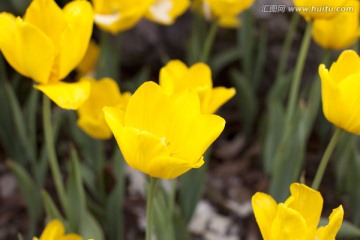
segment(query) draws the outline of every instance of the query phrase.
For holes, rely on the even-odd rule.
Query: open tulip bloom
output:
[[[259,226],[262,236],[264,240],[334,240],[338,231],[340,228],[342,223],[344,212],[342,206],[340,206],[333,210],[329,218],[329,223],[325,226],[318,227],[323,205],[323,199],[320,193],[310,188],[303,184],[294,183],[290,186],[291,196],[283,203],[277,204],[273,198],[267,194],[258,192],[252,197],[252,204],[256,220]]]
[[[330,70],[326,69],[325,65],[321,64],[319,67],[319,72],[321,80],[323,112],[327,120],[334,124],[336,126],[349,132],[356,134],[360,134],[360,109],[359,105],[360,99],[360,59],[357,53],[352,50],[347,50],[342,52],[337,61],[332,64]]]
[[[349,47],[356,41],[359,36],[359,6],[360,4],[358,0],[349,0],[345,6],[348,7],[353,7],[353,11],[349,12],[342,12],[332,18],[328,19],[314,19],[312,30],[312,34],[314,41],[322,47],[326,49],[332,49],[336,50],[344,48]]]
[[[53,0],[33,0],[25,13],[24,18],[16,17],[9,13],[0,13],[0,48],[5,58],[14,69],[23,75],[32,79],[38,83],[35,87],[46,94],[50,98],[61,107],[67,109],[77,109],[88,96],[90,89],[89,84],[84,82],[80,83],[69,83],[61,82],[81,61],[87,49],[91,37],[93,21],[93,11],[90,3],[84,0],[79,0],[73,1],[67,4],[64,9],[60,9]]]
[[[173,179],[193,168],[198,168],[202,166],[204,162],[202,155],[215,139],[220,135],[225,125],[225,120],[218,116],[210,114],[202,114],[200,110],[200,103],[198,95],[193,91],[189,90],[173,96],[167,95],[160,86],[153,82],[144,82],[139,88],[130,98],[126,110],[124,111],[118,108],[106,107],[104,109],[105,119],[114,135],[126,161],[130,166],[143,172],[153,177],[167,179]]]
[[[65,228],[62,222],[58,220],[54,219],[56,220],[51,220],[46,226],[43,232],[40,237],[40,239],[36,237],[33,238],[33,240],[80,240],[84,239],[82,237],[78,235],[73,233],[67,234],[65,236]]]

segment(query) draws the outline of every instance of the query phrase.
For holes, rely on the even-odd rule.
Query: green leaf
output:
[[[173,213],[169,211],[169,205],[167,204],[169,201],[169,196],[165,191],[161,185],[159,183],[158,187],[154,200],[154,205],[153,209],[154,213],[154,223],[157,239],[162,240],[170,240],[174,239],[173,221],[172,217]]]
[[[272,167],[275,155],[282,138],[284,131],[283,127],[285,120],[285,112],[283,107],[281,103],[277,100],[273,100],[268,102],[268,113],[266,122],[265,135],[263,146],[263,152],[264,168],[269,175],[272,171]]]
[[[67,203],[68,205],[66,209],[70,209],[67,215],[72,232],[73,231],[77,232],[79,230],[81,222],[85,219],[80,218],[85,215],[86,209],[85,193],[82,182],[80,169],[78,156],[76,150],[71,146],[71,164],[69,178],[67,184],[67,198],[68,196]]]
[[[5,83],[5,88],[9,101],[9,103],[11,107],[12,116],[14,121],[21,145],[23,146],[27,157],[30,162],[34,162],[35,160],[35,146],[31,146],[31,142],[29,142],[27,136],[28,136],[28,132],[26,130],[26,126],[24,117],[22,113],[20,105],[14,92],[12,88],[9,83]]]
[[[179,202],[181,214],[186,223],[190,221],[193,214],[198,203],[203,196],[204,192],[204,188],[208,163],[210,159],[212,149],[211,147],[204,153],[205,164],[200,168],[196,169],[192,169],[178,178],[180,183],[179,188]]]
[[[236,69],[231,69],[230,73],[233,85],[236,87],[237,93],[236,98],[237,96],[238,105],[240,110],[242,119],[243,127],[246,133],[250,133],[254,121],[257,113],[257,102],[255,90],[253,88],[240,72]]]
[[[123,210],[125,190],[125,173],[124,169],[125,163],[122,155],[119,149],[117,148],[113,156],[114,168],[114,175],[116,179],[116,184],[112,191],[108,196],[105,208],[106,208],[106,219],[108,231],[107,232],[111,239],[120,240],[124,239],[124,223]]]
[[[21,192],[26,204],[28,213],[30,219],[29,224],[30,224],[29,229],[29,236],[34,236],[36,225],[42,211],[40,191],[37,187],[36,184],[30,176],[23,167],[19,164],[13,161],[9,160],[7,163],[9,167],[15,176]]]
[[[223,51],[222,51],[216,55],[212,56],[212,59],[211,57],[209,66],[210,65],[212,72],[212,78],[215,79],[219,73],[232,63],[239,59],[239,54],[237,50],[237,47],[231,47],[233,48],[226,49]]]
[[[52,219],[57,219],[64,223],[65,222],[64,219],[59,210],[56,206],[56,205],[49,194],[45,191],[42,191],[42,198],[47,216],[51,218]]]
[[[104,240],[104,234],[101,227],[92,214],[90,214],[87,210],[84,215],[81,216],[82,220],[81,222],[79,234],[85,239]]]

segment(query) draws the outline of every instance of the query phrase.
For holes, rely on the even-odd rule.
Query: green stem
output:
[[[276,79],[277,81],[284,72],[286,67],[286,63],[288,62],[288,58],[290,51],[291,46],[293,42],[296,31],[300,18],[300,14],[293,14],[290,25],[289,30],[286,36],[282,49],[281,53],[278,67],[276,77]]]
[[[151,240],[152,235],[153,223],[153,205],[156,188],[156,187],[158,180],[157,178],[151,177],[150,178],[150,185],[148,190],[147,199],[147,210],[146,215],[147,221],[146,228],[146,240]]]
[[[288,124],[293,116],[295,110],[298,97],[299,93],[299,89],[301,81],[302,74],[309,47],[311,40],[311,33],[312,23],[310,20],[307,24],[306,30],[303,38],[300,50],[295,68],[294,77],[291,88],[290,93],[287,109],[286,122],[284,123]]]
[[[319,166],[316,173],[312,186],[313,189],[316,190],[319,188],[320,184],[327,166],[331,156],[339,139],[341,135],[342,131],[340,128],[336,128],[336,129],[326,149],[322,158]]]
[[[115,36],[103,30],[100,37],[100,45],[101,49],[99,59],[96,66],[96,77],[98,78],[109,77],[114,79],[118,81],[120,80],[120,73],[119,69],[120,63],[120,49],[121,41],[119,35]]]
[[[200,59],[200,61],[206,63],[208,60],[215,38],[218,28],[219,24],[217,20],[214,20],[212,24],[207,36],[206,39],[202,52]]]
[[[60,169],[56,155],[55,149],[53,131],[51,123],[51,103],[49,99],[46,95],[43,95],[43,105],[42,109],[43,113],[43,123],[45,138],[45,142],[51,170],[55,183],[56,188],[60,201],[66,213],[68,213],[67,208],[65,191],[61,175]]]

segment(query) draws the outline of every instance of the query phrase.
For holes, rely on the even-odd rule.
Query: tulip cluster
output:
[[[21,104],[14,100],[15,95],[5,78],[5,86],[14,117],[15,128],[19,133],[23,145],[33,173],[39,182],[33,184],[26,172],[19,167],[16,172],[24,181],[18,181],[27,196],[27,204],[39,204],[40,192],[34,198],[30,190],[42,188],[46,173],[43,167],[49,165],[66,221],[50,220],[39,240],[83,240],[75,233],[65,234],[65,226],[89,235],[101,228],[87,207],[92,204],[99,214],[105,208],[105,220],[111,222],[112,208],[99,206],[103,203],[113,204],[121,201],[123,179],[118,179],[113,191],[108,196],[104,178],[105,158],[95,159],[94,170],[80,164],[76,150],[71,149],[71,163],[68,180],[65,187],[57,158],[51,119],[50,99],[63,109],[77,110],[77,126],[93,139],[105,140],[114,137],[126,163],[131,167],[149,176],[147,239],[152,237],[152,211],[157,179],[174,179],[195,168],[199,168],[205,163],[204,155],[212,143],[220,136],[225,126],[225,120],[216,114],[219,108],[235,96],[236,91],[234,87],[214,86],[210,67],[205,63],[208,59],[218,25],[226,27],[237,27],[240,23],[238,15],[250,7],[256,0],[91,0],[74,0],[60,8],[54,0],[33,0],[22,18],[6,12],[0,13],[0,50],[5,59],[14,70],[35,82],[34,88],[45,94],[42,111],[46,157],[39,154],[36,119],[36,94],[30,96],[33,112],[29,126],[23,127]],[[319,66],[323,112],[327,120],[338,127],[325,152],[311,188],[303,184],[293,183],[290,187],[291,196],[283,203],[278,204],[270,195],[258,192],[251,198],[254,214],[264,240],[334,240],[342,224],[344,211],[341,205],[332,211],[327,225],[318,227],[323,206],[323,199],[318,189],[330,157],[341,134],[341,129],[360,135],[360,56],[353,50],[345,50],[328,70],[324,63]],[[358,0],[293,0],[299,10],[311,7],[311,11],[299,11],[308,23],[291,84],[288,106],[281,106],[282,99],[273,94],[275,105],[271,105],[268,113],[270,147],[264,151],[269,160],[269,175],[271,175],[270,190],[282,188],[275,197],[284,196],[284,185],[289,186],[300,174],[301,159],[294,163],[285,158],[295,153],[299,156],[305,155],[306,142],[310,134],[320,101],[320,86],[317,81],[312,84],[309,96],[303,94],[306,100],[300,99],[300,85],[311,38],[323,48],[336,50],[348,47],[358,40],[360,4]],[[119,79],[106,77],[99,79],[92,77],[97,60],[104,46],[110,47],[106,37],[101,38],[100,49],[91,39],[94,22],[103,31],[116,34],[134,27],[142,18],[164,25],[171,25],[191,6],[208,20],[215,21],[206,40],[197,35],[196,27],[201,25],[194,24],[193,49],[205,42],[203,52],[197,50],[190,62],[196,62],[201,54],[201,61],[189,66],[179,60],[171,60],[160,70],[158,82],[148,81],[141,84],[133,94],[118,86]],[[259,56],[252,62],[253,47],[258,45],[242,43],[253,36],[241,37],[242,45],[250,48],[245,50],[241,49],[243,56],[233,59],[232,52],[218,57],[222,61],[236,60],[243,63],[245,76],[236,69],[230,76],[243,81],[237,86],[253,108],[258,107],[256,101],[256,84],[246,82],[262,68],[266,54],[255,52]],[[165,215],[172,221],[178,209],[174,207],[176,203],[176,183],[171,192],[162,195],[170,209]],[[48,196],[43,194],[50,216],[62,214]],[[99,197],[89,204],[86,199],[85,183],[96,196],[100,184]],[[105,155],[100,145],[96,145],[84,158]],[[283,69],[278,76],[280,80],[271,92],[276,93],[285,87]],[[29,213],[38,223],[41,207],[37,206]],[[65,78],[77,67],[78,73],[75,81]],[[114,226],[109,226],[109,232],[116,232],[120,218],[116,218]],[[191,210],[178,217],[191,218]],[[89,138],[90,146],[101,143]],[[339,12],[338,8],[353,9],[349,12]],[[266,42],[260,41],[259,48],[264,50]],[[320,11],[325,5],[333,11]],[[0,141],[5,135],[0,128]],[[120,67],[112,57],[113,66]],[[162,211],[160,200],[156,207]],[[256,64],[255,71],[249,69]],[[37,158],[50,162],[46,164]],[[89,226],[90,232],[83,226]],[[80,144],[74,140],[76,147]]]

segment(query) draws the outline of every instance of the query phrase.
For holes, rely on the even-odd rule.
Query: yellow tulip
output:
[[[214,89],[211,76],[211,69],[204,63],[196,63],[189,68],[182,62],[178,60],[173,60],[160,70],[160,85],[167,94],[171,95],[180,93],[189,89],[195,90],[198,94],[200,99],[201,109],[203,113],[213,113],[226,102],[234,96],[236,92],[234,88],[216,87]]]
[[[312,34],[314,41],[322,47],[326,49],[331,49],[336,50],[348,47],[352,45],[356,41],[359,36],[359,0],[349,0],[345,6],[350,6],[354,7],[354,11],[350,12],[346,12],[340,13],[334,17],[330,19],[315,19],[313,25]]]
[[[65,236],[65,230],[64,226],[62,222],[58,220],[53,220],[48,223],[43,232],[41,235],[40,239],[39,239],[36,237],[33,238],[33,240],[80,240],[84,239],[82,237],[78,235],[73,233],[67,234]]]
[[[127,30],[135,26],[147,12],[149,8],[156,0],[133,0],[129,1],[119,0],[93,0],[94,9],[95,13],[95,22],[98,26],[104,30],[115,34],[119,32]]]
[[[106,122],[102,111],[103,107],[108,106],[113,107],[117,107],[121,109],[125,109],[129,98],[131,94],[127,93],[121,94],[118,86],[116,82],[109,78],[104,78],[97,81],[94,79],[85,77],[80,80],[80,82],[87,82],[91,84],[91,91],[88,99],[81,105],[77,111],[79,116],[78,122],[77,123],[80,128],[90,136],[94,138],[101,139],[106,139],[111,138],[112,134]]]
[[[294,183],[290,186],[291,196],[283,203],[277,204],[273,198],[267,194],[258,192],[252,198],[252,203],[254,214],[264,240],[315,240],[334,240],[337,233],[341,226],[344,213],[342,206],[340,206],[333,210],[329,218],[329,222],[326,226],[318,227],[323,205],[323,199],[320,193],[310,188],[303,184]]]
[[[335,16],[341,12],[342,8],[348,0],[330,0],[332,1],[326,0],[294,0],[294,4],[298,9],[298,11],[306,20],[322,18],[331,18]]]
[[[168,96],[161,87],[153,82],[145,82],[130,98],[125,112],[117,108],[105,107],[103,110],[105,115],[105,119],[114,135],[117,141],[123,155],[127,163],[132,167],[154,177],[166,179],[172,179],[186,172],[192,168],[198,168],[202,166],[204,162],[202,154],[220,134],[225,126],[225,120],[218,116],[209,114],[201,114],[198,96],[192,91],[186,91],[176,96]]]
[[[177,17],[181,15],[186,11],[190,4],[190,0],[156,0],[155,2],[149,9],[146,16],[149,20],[165,25],[170,25],[174,23]]]
[[[330,70],[326,69],[325,65],[321,64],[319,67],[319,72],[321,80],[323,112],[328,121],[329,121],[338,127],[355,134],[360,134],[360,110],[359,106],[360,98],[359,91],[360,93],[360,59],[356,52],[352,50],[347,50],[342,52],[337,61],[332,64]]]
[[[240,0],[242,1],[236,0],[196,0],[195,5],[199,6],[194,8],[201,8],[200,10],[202,11],[207,19],[218,19],[220,26],[225,27],[235,27],[239,25],[238,15],[242,12],[249,8],[256,0]]]
[[[34,0],[29,6],[23,19],[19,17],[16,17],[9,13],[0,13],[0,48],[5,58],[14,69],[23,75],[32,79],[40,84],[37,88],[41,90],[44,86],[49,85],[53,88],[56,87],[60,80],[66,77],[81,61],[86,51],[92,33],[93,17],[92,7],[89,2],[82,0],[73,1],[66,5],[63,10],[59,8],[53,0]],[[89,91],[89,86],[81,85],[74,86],[76,84],[61,84],[58,91],[53,92],[57,95],[61,95],[63,90],[66,91],[68,86],[70,91],[76,88],[78,93],[82,87],[82,96],[86,96]],[[62,102],[71,102],[71,106],[62,106],[57,102],[60,107],[67,108],[78,107],[81,103],[69,99]],[[60,96],[48,96],[52,99],[65,98]],[[86,100],[75,96],[71,96],[79,100]]]

